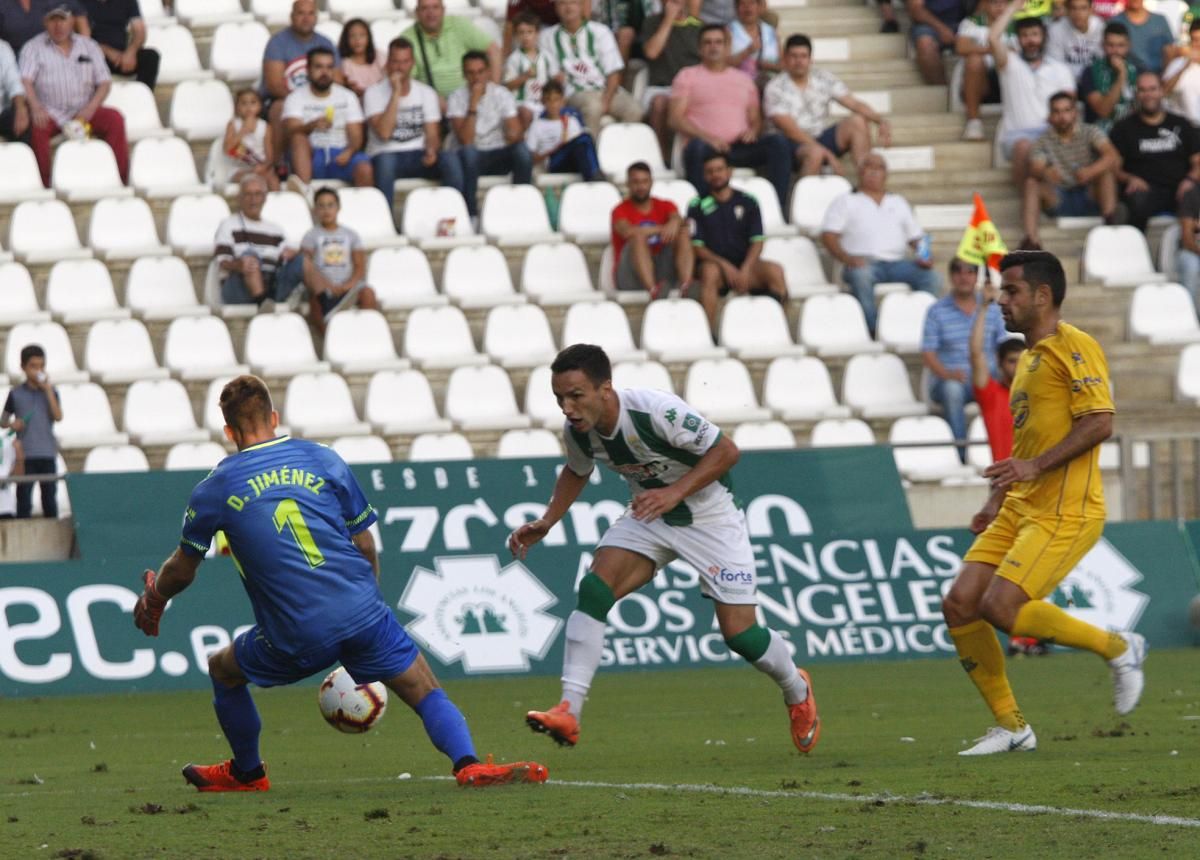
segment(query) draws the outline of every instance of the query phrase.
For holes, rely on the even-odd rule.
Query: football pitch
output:
[[[533,757],[549,766],[549,784],[464,791],[448,779],[448,764],[427,742],[416,717],[394,697],[382,722],[366,735],[340,735],[320,720],[314,686],[254,691],[264,722],[262,749],[274,785],[269,793],[202,795],[185,785],[178,769],[189,761],[209,764],[229,756],[205,692],[0,700],[0,857],[404,858],[563,857],[833,858],[838,857],[1056,858],[1197,857],[1200,849],[1200,651],[1151,651],[1143,705],[1124,721],[1113,714],[1108,670],[1091,655],[1062,654],[1011,661],[1010,674],[1023,710],[1039,735],[1037,752],[965,759],[955,753],[989,725],[988,713],[954,660],[812,666],[824,726],[816,752],[801,758],[791,746],[784,709],[771,681],[744,667],[705,670],[599,674],[586,710],[580,746],[564,750],[524,727],[523,713],[555,703],[557,679],[468,679],[446,685],[470,721],[480,752],[494,751],[499,761]]]

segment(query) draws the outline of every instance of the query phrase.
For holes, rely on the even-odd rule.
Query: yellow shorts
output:
[[[1025,515],[1006,503],[988,528],[978,536],[966,555],[964,560],[996,566],[997,574],[1019,586],[1032,599],[1041,599],[1049,595],[1099,539],[1104,528],[1104,520],[1095,518],[1069,518]]]

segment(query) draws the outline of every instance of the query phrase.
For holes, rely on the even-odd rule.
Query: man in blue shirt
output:
[[[256,376],[238,376],[223,388],[220,399],[227,437],[239,452],[225,459],[193,490],[184,517],[180,545],[157,573],[144,572],[144,590],[133,612],[136,627],[155,637],[166,602],[190,585],[216,531],[223,531],[255,613],[255,625],[208,659],[216,712],[234,757],[217,765],[187,765],[182,769],[186,781],[205,792],[268,790],[270,785],[258,747],[261,723],[247,686],[248,681],[264,687],[293,683],[340,662],[358,685],[381,680],[419,715],[433,744],[450,758],[459,785],[479,787],[514,782],[543,782],[547,769],[530,761],[495,766],[478,761],[465,718],[440,687],[430,667],[384,601],[378,586],[379,564],[369,527],[377,517],[345,462],[326,446],[274,434],[278,421],[267,386]]]
[[[1166,18],[1145,8],[1145,0],[1127,0],[1125,11],[1110,20],[1124,24],[1128,31],[1131,44],[1131,55],[1138,69],[1154,72],[1161,75],[1168,59],[1164,51],[1173,45],[1175,40],[1168,22]]]

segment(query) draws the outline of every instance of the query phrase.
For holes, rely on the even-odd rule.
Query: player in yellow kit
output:
[[[972,520],[971,529],[978,536],[943,604],[943,612],[962,664],[993,713],[997,724],[960,756],[1036,750],[1036,736],[1019,709],[1005,673],[1005,661],[994,629],[1090,651],[1106,659],[1113,673],[1115,709],[1128,714],[1138,703],[1144,683],[1145,638],[1134,632],[1108,632],[1080,620],[1045,599],[1097,541],[1104,529],[1105,505],[1098,460],[1100,443],[1111,435],[1114,410],[1105,355],[1093,337],[1060,319],[1067,281],[1059,259],[1045,251],[1017,251],[1001,259],[1001,307],[1008,330],[1024,333],[1027,345],[1011,387],[1010,407],[1014,424],[1013,455],[984,470],[992,488],[986,505]]]

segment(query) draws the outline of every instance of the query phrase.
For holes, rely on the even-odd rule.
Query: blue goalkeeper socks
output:
[[[244,773],[253,771],[261,765],[259,750],[259,738],[261,730],[261,721],[247,685],[228,687],[213,679],[214,698],[213,703],[220,725],[231,747],[236,767]]]
[[[435,688],[414,708],[423,722],[426,733],[435,747],[450,758],[455,767],[461,766],[459,762],[476,760],[475,751],[469,728],[462,713],[441,688]]]

